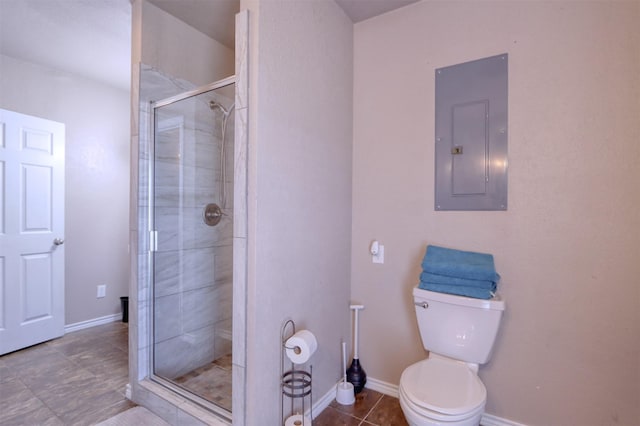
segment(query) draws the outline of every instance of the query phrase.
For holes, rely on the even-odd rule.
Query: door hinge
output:
[[[151,253],[152,252],[156,252],[158,248],[158,234],[156,230],[151,230],[149,236],[150,234],[150,241],[149,245]]]

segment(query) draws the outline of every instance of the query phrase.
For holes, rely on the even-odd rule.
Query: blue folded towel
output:
[[[444,285],[421,282],[419,288],[430,291],[450,294],[481,299],[491,299],[495,293],[495,287],[493,290],[474,287],[451,285]]]
[[[455,286],[463,286],[481,288],[479,289],[495,290],[496,286],[496,282],[487,280],[479,280],[463,278],[453,277],[442,275],[434,274],[426,272],[422,272],[420,276],[420,281],[432,284]]]
[[[492,254],[488,254],[464,251],[428,245],[422,264],[423,270],[429,273],[453,277],[497,282],[501,277],[496,273]]]

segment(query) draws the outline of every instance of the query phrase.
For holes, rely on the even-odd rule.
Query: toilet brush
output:
[[[354,356],[351,365],[347,371],[347,380],[352,383],[356,394],[362,391],[366,383],[366,374],[359,361],[358,346],[359,345],[358,338],[359,327],[358,320],[358,311],[365,307],[362,305],[350,305],[350,309],[354,310]]]

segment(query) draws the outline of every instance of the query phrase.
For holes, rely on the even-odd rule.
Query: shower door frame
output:
[[[225,409],[208,400],[190,392],[172,381],[155,374],[155,302],[155,265],[154,254],[157,250],[157,233],[155,225],[155,202],[154,198],[155,188],[155,166],[156,126],[156,109],[224,87],[236,84],[236,76],[234,75],[206,85],[157,101],[150,102],[150,112],[149,129],[151,137],[149,138],[148,185],[148,229],[150,241],[148,254],[149,280],[148,284],[150,301],[149,317],[148,321],[149,327],[149,379],[159,384],[178,395],[204,408],[230,422],[232,421],[232,412]],[[232,364],[232,374],[234,368]]]

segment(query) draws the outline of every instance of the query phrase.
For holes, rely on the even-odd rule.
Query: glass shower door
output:
[[[152,228],[157,236],[153,255],[153,368],[154,376],[189,394],[210,402],[226,411],[231,411],[232,288],[233,194],[233,101],[234,87],[233,83],[179,99],[159,102],[154,105],[154,130],[152,208]]]

